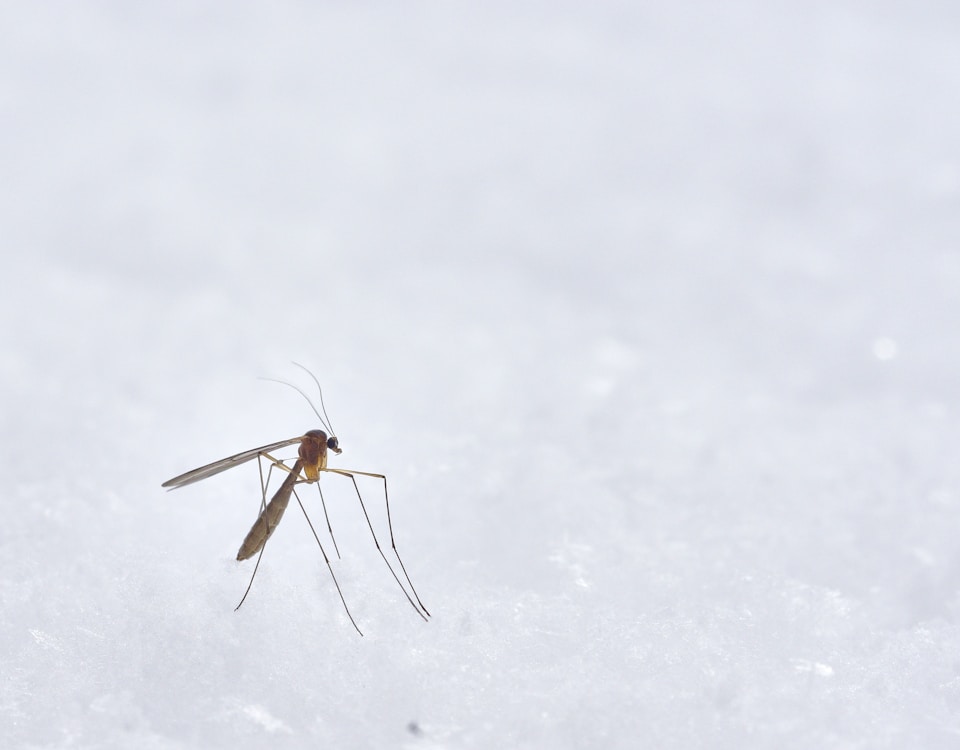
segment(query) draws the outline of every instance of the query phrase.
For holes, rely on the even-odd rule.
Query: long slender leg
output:
[[[258,554],[254,569],[243,596],[238,604],[235,608],[235,612],[241,607],[250,591],[265,549],[266,543],[265,541]]]
[[[266,506],[266,493],[269,486],[274,468],[281,469],[289,474],[293,472],[293,468],[287,466],[284,460],[278,459],[266,452],[262,452],[258,457],[258,468],[260,475],[260,479],[262,494],[262,501],[260,511],[262,513]],[[263,474],[262,466],[264,460],[270,462],[265,482]]]
[[[264,513],[266,506],[266,492],[270,479],[274,463],[271,463],[267,475],[266,481],[264,481],[262,466],[262,461],[265,454],[260,454],[257,461],[259,470],[262,495],[260,510],[260,514]],[[235,608],[235,612],[241,607],[250,591],[265,549],[266,543],[265,541],[258,554],[254,569],[245,591],[239,603]]]
[[[374,540],[376,548],[393,576],[408,600],[421,617],[425,620],[431,615],[421,601],[401,559],[397,550],[393,534],[386,480],[384,475],[348,470],[327,468],[323,470],[351,478],[354,487],[363,512]],[[388,525],[392,550],[398,561],[408,584],[416,601],[416,605],[399,579],[392,566],[383,552],[364,503],[355,478],[354,474],[379,478],[384,481],[385,496]]]
[[[265,482],[262,469],[264,454],[258,455],[258,468],[260,476],[260,480],[262,493],[262,500],[260,510],[261,514],[266,506],[266,493],[271,477],[274,463],[270,463]]]
[[[338,581],[337,580],[328,557],[321,543],[310,518],[306,511],[304,506],[295,490],[294,494],[312,532],[317,542],[336,588],[339,595],[345,611],[352,624],[359,634],[363,636],[347,605]]]
[[[425,607],[419,597],[396,547],[392,523],[392,518],[390,510],[387,482],[385,475],[374,473],[354,470],[328,469],[326,470],[351,475],[366,476],[379,479],[383,481],[385,498],[385,502],[391,546],[394,553],[401,567],[401,569],[419,605],[427,615],[431,615]]]
[[[292,459],[279,459],[266,452],[262,452],[259,457],[268,461],[271,465],[271,466],[292,474],[293,467],[286,464],[286,460],[294,460]]]
[[[282,517],[303,464],[298,460],[291,469],[269,456],[271,463],[265,483],[262,474],[261,456],[258,460],[261,476],[262,498],[261,512],[244,541],[236,559],[241,560],[249,558],[254,552],[258,553],[254,569],[244,594],[234,611],[237,611],[244,602],[250,591],[264,553],[266,544]],[[270,502],[266,504],[265,495],[274,466],[281,466],[290,473]]]
[[[324,514],[330,537],[333,543],[338,560],[342,558],[341,557],[335,537],[333,533],[324,498],[319,482],[317,482],[316,485],[319,493]],[[298,501],[299,503],[299,496]]]

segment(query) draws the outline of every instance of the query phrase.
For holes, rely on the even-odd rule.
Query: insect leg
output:
[[[306,511],[304,506],[295,490],[292,492],[296,498],[307,521],[309,527],[317,542],[343,605],[345,611],[352,624],[359,634],[363,636],[347,605],[340,586],[337,580],[328,557],[321,543],[310,518]]]
[[[265,549],[266,543],[264,543],[259,552],[253,572],[246,588],[245,592],[237,606],[235,608],[235,612],[241,607],[250,591]]]
[[[395,544],[389,507],[389,501],[386,486],[386,477],[383,475],[357,471],[327,468],[323,470],[351,478],[362,510],[374,540],[376,548],[396,581],[410,603],[425,621],[431,615],[422,603],[400,557]],[[406,590],[383,551],[380,545],[370,518],[367,512],[355,478],[354,474],[374,477],[382,479],[384,483],[386,506],[391,542],[391,546],[416,601],[416,605]]]
[[[251,588],[262,558],[266,543],[279,523],[289,502],[290,496],[297,481],[303,464],[298,460],[290,470],[290,472],[269,503],[264,507],[245,538],[237,555],[237,560],[244,560],[258,553],[257,561],[248,586],[240,602],[235,609],[239,609],[249,592]]]
[[[325,518],[328,528],[328,532],[331,538],[338,559],[341,559],[341,557],[335,537],[333,533],[324,498],[319,482],[316,483],[316,484],[321,500],[321,502]]]

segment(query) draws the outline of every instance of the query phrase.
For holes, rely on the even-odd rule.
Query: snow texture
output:
[[[0,539],[0,748],[955,748],[960,746],[960,433],[960,12],[956,3],[838,1],[381,3],[227,2],[7,2],[0,11],[0,203],[4,516]],[[322,485],[342,558],[331,563],[364,636],[351,629],[316,544],[295,502],[270,542],[248,600],[234,613],[254,564],[233,559],[261,501],[255,462],[167,494],[160,482],[209,461],[320,426],[300,395],[259,375],[315,387],[293,360],[317,373],[344,453],[330,464],[387,474],[398,548],[433,620],[421,621],[379,558],[348,479],[325,475]],[[376,479],[359,482],[381,540],[387,524]],[[322,530],[319,496],[311,486],[299,494]]]

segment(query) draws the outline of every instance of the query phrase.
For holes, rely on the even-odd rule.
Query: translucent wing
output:
[[[245,451],[192,470],[164,482],[161,487],[173,489],[199,481],[227,470],[253,459],[265,452],[270,452],[281,448],[300,443],[303,438],[299,436]]]

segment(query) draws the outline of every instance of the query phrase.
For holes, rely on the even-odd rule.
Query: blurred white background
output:
[[[1,374],[5,524],[0,525],[0,747],[222,748],[955,747],[960,743],[960,556],[957,552],[960,268],[960,10],[945,2],[517,3],[304,3],[6,3],[0,12],[0,246],[3,250]],[[349,484],[323,479],[343,558],[333,565],[365,638],[351,630],[301,512],[294,506],[271,541],[248,602],[234,613],[253,565],[233,560],[260,502],[253,463],[168,495],[160,482],[202,463],[320,426],[300,396],[259,376],[310,384],[291,359],[317,372],[344,452],[333,465],[388,474],[398,546],[433,620],[420,621],[381,564]],[[375,483],[361,485],[383,534],[385,522]],[[319,498],[300,493],[319,522]]]

